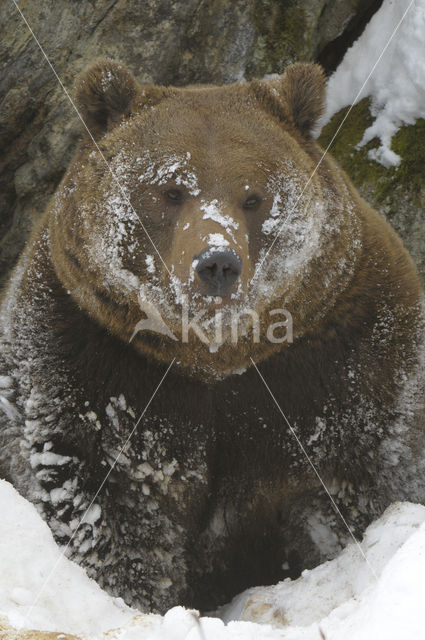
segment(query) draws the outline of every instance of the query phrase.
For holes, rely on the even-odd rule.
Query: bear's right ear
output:
[[[139,90],[136,80],[130,71],[123,64],[106,59],[97,61],[87,69],[81,73],[76,83],[75,99],[76,105],[87,127],[95,138],[114,126],[117,122],[130,113],[131,106]]]
[[[84,121],[94,138],[98,137],[115,126],[133,111],[145,105],[152,105],[158,103],[165,95],[167,91],[164,87],[141,87],[129,69],[122,63],[108,59],[104,59],[96,62],[87,69],[81,73],[76,83],[75,98],[76,105]]]

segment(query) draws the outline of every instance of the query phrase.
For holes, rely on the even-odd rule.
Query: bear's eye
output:
[[[242,206],[243,206],[243,209],[252,210],[254,210],[258,208],[261,203],[261,196],[257,195],[258,194],[253,194],[248,197],[244,202]]]
[[[165,196],[166,198],[170,203],[177,204],[181,203],[183,200],[183,193],[181,190],[177,189],[170,189],[165,192]]]

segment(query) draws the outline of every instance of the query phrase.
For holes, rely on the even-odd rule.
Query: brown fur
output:
[[[140,87],[125,66],[107,60],[86,71],[77,83],[77,103],[120,183],[119,188],[87,135],[30,244],[3,303],[5,338],[1,366],[14,373],[16,401],[28,422],[16,421],[12,437],[6,427],[0,440],[0,461],[5,475],[40,506],[60,542],[68,541],[67,524],[79,517],[103,479],[108,464],[125,441],[173,357],[175,363],[126,449],[125,456],[96,500],[101,508],[100,524],[84,527],[85,540],[73,539],[72,553],[102,585],[137,606],[161,610],[177,603],[211,609],[245,587],[279,580],[334,554],[349,537],[251,363],[253,357],[326,484],[335,486],[335,499],[357,535],[392,499],[424,500],[422,476],[423,415],[418,408],[420,353],[423,337],[422,292],[412,260],[392,228],[362,200],[334,160],[326,156],[301,194],[323,153],[310,134],[323,106],[323,74],[316,65],[293,64],[280,79],[216,87]],[[193,308],[212,313],[247,306],[259,314],[261,342],[253,343],[251,329],[233,345],[227,326],[221,347],[211,350],[191,331],[188,343],[182,343],[176,277]],[[191,270],[193,261],[218,232],[243,259],[240,277],[220,301],[209,296],[204,282]],[[155,305],[177,339],[143,330],[128,344],[142,313],[140,287],[146,287],[143,300]],[[271,310],[287,308],[294,318],[294,343],[273,343],[265,339]],[[255,269],[275,236],[265,233],[278,193],[283,226],[259,277]],[[322,518],[335,540],[331,550],[312,541],[311,518]],[[45,448],[71,459],[59,471],[47,461],[31,466]],[[74,483],[72,496],[59,506],[48,496],[65,482]],[[32,385],[40,387],[43,401],[34,418]],[[216,220],[232,218],[229,234]],[[167,196],[170,190],[183,196],[177,203]],[[155,253],[152,241],[172,275]],[[245,206],[256,195],[254,208]]]

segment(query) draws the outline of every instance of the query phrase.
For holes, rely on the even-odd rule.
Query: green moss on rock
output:
[[[417,142],[425,137],[425,120],[420,119],[413,125],[403,126],[395,135],[392,140],[391,149],[401,157],[401,163],[396,167],[386,168],[368,157],[368,150],[379,147],[380,141],[376,138],[360,148],[355,147],[361,140],[365,130],[372,124],[373,120],[370,111],[370,100],[366,98],[353,107],[338,133],[329,150],[332,155],[336,157],[357,187],[363,189],[369,184],[373,189],[376,202],[391,202],[395,193],[404,190],[416,201],[425,185],[425,147]],[[322,131],[318,141],[325,149],[330,144],[333,137],[347,114],[349,108],[347,107],[336,114]]]
[[[287,65],[298,60],[307,59],[308,41],[308,28],[305,11],[295,0],[266,0],[256,5],[254,20],[257,32],[257,36],[251,62],[247,71],[248,76],[260,76],[270,73],[282,73]]]
[[[348,112],[348,108],[343,109],[336,114],[322,131],[318,141],[325,150],[331,144],[329,151],[339,162],[365,199],[390,221],[401,236],[415,261],[425,282],[425,148],[422,142],[425,135],[425,120],[420,119],[413,125],[404,126],[393,136],[391,149],[401,157],[401,163],[396,167],[386,168],[368,157],[368,150],[379,147],[380,143],[377,137],[362,147],[357,147],[365,131],[374,122],[370,110],[370,100],[366,98],[353,107],[345,121],[343,121]],[[332,140],[342,122],[341,128],[333,141]]]

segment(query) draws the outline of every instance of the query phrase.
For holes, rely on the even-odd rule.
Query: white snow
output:
[[[0,480],[0,617],[7,617],[11,626],[83,634],[96,634],[124,624],[133,617],[134,612],[120,600],[111,598],[105,594],[95,582],[89,579],[82,568],[63,557],[58,563],[60,552],[46,523],[42,521],[34,506],[22,498],[8,482]]]
[[[373,123],[365,132],[359,146],[365,144],[376,137],[380,139],[380,147],[369,152],[370,157],[388,167],[400,163],[400,157],[391,150],[391,138],[403,124],[414,124],[417,119],[425,117],[425,0],[415,0],[411,5],[411,0],[385,0],[381,8],[373,17],[360,37],[348,51],[339,67],[329,80],[327,92],[327,109],[321,125],[326,124],[337,111],[368,96],[372,99],[371,113],[375,119]],[[396,32],[394,32],[406,11],[408,11]],[[373,72],[371,71],[382,53],[382,57]]]
[[[220,248],[224,247],[228,247],[230,244],[224,237],[222,234],[218,233],[212,233],[207,236],[202,240],[206,241],[209,247]]]
[[[286,159],[282,171],[271,176],[266,186],[266,190],[273,198],[272,205],[268,216],[262,225],[262,233],[269,237],[271,242],[261,249],[248,294],[248,301],[252,308],[257,308],[259,300],[274,300],[278,291],[282,296],[282,279],[287,282],[305,269],[311,261],[319,256],[323,249],[324,240],[328,237],[333,225],[339,225],[338,218],[326,216],[323,200],[328,195],[319,192],[313,182],[308,183],[308,175],[303,175],[290,159]],[[354,220],[349,202],[335,203],[340,207],[344,206],[350,218]],[[285,306],[290,304],[289,287],[285,294]],[[284,278],[275,278],[275,269],[281,273]],[[355,233],[351,237],[355,242]]]
[[[215,199],[210,202],[208,202],[201,200],[200,210],[203,212],[203,220],[210,219],[224,228],[227,234],[231,237],[232,241],[236,244],[236,241],[232,231],[232,228],[236,230],[239,228],[239,223],[233,219],[230,215],[223,214],[222,207],[217,199]],[[228,242],[225,240],[223,246],[229,246]]]
[[[270,217],[266,219],[262,225],[262,231],[266,236],[275,231],[279,232],[279,226],[283,225],[279,213],[280,215],[279,207],[282,206],[281,195],[280,193],[275,193],[271,209],[269,213]]]
[[[15,406],[6,398],[2,395],[0,395],[0,410],[4,411],[4,412],[7,416],[11,420],[16,418],[19,414]]]
[[[296,581],[287,580],[275,586],[250,589],[236,598],[219,612],[220,617],[198,617],[198,613],[179,607],[172,608],[165,616],[141,613],[128,607],[119,599],[110,597],[76,565],[61,555],[48,527],[37,514],[35,507],[21,497],[7,481],[1,480],[0,486],[0,619],[5,618],[12,627],[71,633],[94,640],[109,639],[132,640],[280,640],[320,640],[320,628],[327,640],[366,640],[381,638],[388,640],[418,640],[424,636],[425,566],[425,507],[408,503],[397,503],[388,508],[382,517],[368,528],[361,546],[367,562],[362,557],[356,545],[350,545],[335,559],[305,573]],[[98,515],[98,507],[90,515],[94,520]]]
[[[10,376],[0,375],[0,389],[7,389],[11,387],[13,383],[13,379]]]
[[[154,256],[152,255],[146,255],[145,262],[147,266],[147,269],[148,273],[155,273],[155,269]]]
[[[197,197],[200,192],[196,174],[189,168],[190,152],[186,152],[185,156],[172,155],[168,157],[162,158],[160,163],[153,161],[150,156],[149,152],[145,152],[143,156],[137,158],[136,164],[144,169],[139,176],[139,181],[143,183],[162,185],[173,178],[177,185],[182,185],[186,187],[190,195]]]
[[[239,223],[236,222],[231,216],[227,215],[223,215],[220,209],[219,204],[217,200],[214,200],[208,203],[201,201],[200,209],[204,212],[203,219],[210,219],[219,224],[225,228],[228,233],[229,231],[229,227],[233,227],[235,229],[239,228]]]

